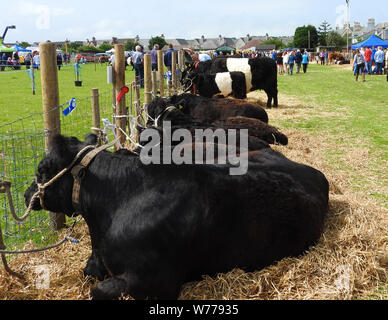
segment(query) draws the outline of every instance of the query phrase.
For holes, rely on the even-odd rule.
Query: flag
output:
[[[69,104],[69,107],[68,107],[64,110],[61,112],[65,115],[64,116],[70,115],[69,114],[77,107],[75,98],[72,98],[68,104]]]

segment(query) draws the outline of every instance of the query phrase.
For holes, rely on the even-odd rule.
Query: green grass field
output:
[[[279,76],[279,93],[295,98],[303,104],[299,107],[304,110],[290,119],[280,120],[276,124],[281,128],[294,128],[316,136],[327,136],[333,146],[325,155],[329,161],[342,170],[352,171],[352,183],[355,189],[370,192],[373,197],[383,201],[384,205],[388,206],[388,195],[384,192],[374,192],[369,189],[369,180],[373,179],[373,183],[379,186],[381,190],[386,190],[387,182],[388,142],[388,114],[387,110],[388,92],[388,83],[385,76],[367,76],[366,82],[355,82],[352,71],[340,66],[323,66],[311,64],[306,74],[295,74],[291,76]],[[369,159],[362,170],[348,166],[343,160],[344,156],[352,150],[361,150],[367,153]]]

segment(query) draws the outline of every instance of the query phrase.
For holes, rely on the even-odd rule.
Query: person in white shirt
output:
[[[284,73],[285,74],[289,74],[289,57],[290,53],[287,51],[286,51],[283,56]]]
[[[33,58],[33,66],[38,69],[40,68],[40,57],[39,53],[36,53]]]

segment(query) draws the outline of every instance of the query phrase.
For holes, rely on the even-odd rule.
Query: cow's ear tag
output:
[[[180,105],[178,106],[179,110],[182,110],[184,108],[182,107],[184,106]]]

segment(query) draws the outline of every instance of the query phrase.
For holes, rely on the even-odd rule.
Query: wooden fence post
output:
[[[92,124],[94,128],[100,129],[100,123],[99,96],[99,90],[96,88],[92,88],[91,91],[92,101],[91,99],[92,107]],[[93,133],[100,137],[100,131],[95,129],[93,129]]]
[[[116,97],[118,97],[122,89],[125,85],[125,65],[124,44],[115,44],[114,47],[115,52],[114,53],[115,57],[114,64],[114,74],[115,72],[114,82]],[[120,141],[121,145],[124,145],[126,138],[124,132],[126,132],[126,127],[127,119],[125,116],[127,115],[125,95],[124,94],[119,102],[116,101],[116,109],[115,116],[116,114],[115,124],[117,128],[121,128],[122,130],[116,129],[116,136],[120,137]],[[116,150],[118,149],[118,145],[116,145]]]
[[[145,54],[144,57],[144,113],[147,113],[147,107],[152,101],[152,87],[151,66],[151,55],[149,54]],[[147,118],[146,114],[144,114],[145,118],[141,119],[143,120],[141,124],[144,126],[146,125]]]
[[[39,47],[41,75],[42,99],[45,136],[45,146],[46,150],[49,149],[52,138],[55,134],[60,133],[60,119],[59,96],[58,78],[56,56],[56,44],[49,42],[40,43]],[[50,213],[50,222],[53,228],[56,230],[63,228],[65,223],[65,214]]]
[[[177,87],[176,79],[177,79],[176,75],[177,57],[177,52],[175,51],[173,52],[172,53],[172,63],[171,68],[172,76],[171,80],[172,84],[171,86],[172,94],[176,94],[176,85]]]
[[[161,98],[162,96],[163,98],[165,94],[164,91],[164,69],[163,56],[163,52],[162,50],[158,50],[157,52],[158,64],[159,86],[159,90]]]
[[[157,75],[157,71],[153,71],[151,72],[152,74],[151,73],[152,81],[152,92],[153,96],[156,96],[157,95],[158,87]]]

